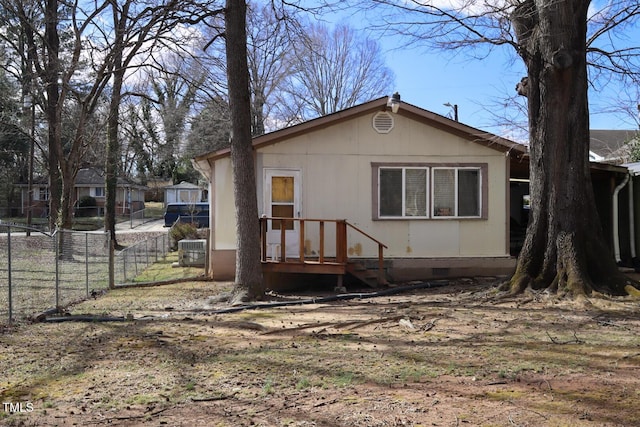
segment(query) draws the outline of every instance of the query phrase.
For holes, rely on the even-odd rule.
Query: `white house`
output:
[[[282,261],[307,264],[288,271],[326,273],[332,271],[313,266],[324,260],[340,263],[345,260],[381,265],[379,254],[383,257],[386,278],[397,281],[475,274],[498,274],[511,272],[516,262],[509,252],[510,187],[510,163],[527,154],[524,146],[405,103],[394,113],[385,97],[294,126],[254,138],[255,162],[258,205],[263,221],[263,264],[266,272],[285,272]],[[194,164],[210,182],[210,271],[215,279],[232,280],[235,272],[236,225],[230,155],[229,148],[195,157]],[[347,241],[339,241],[344,232]]]
[[[195,203],[203,201],[203,191],[199,186],[185,181],[183,181],[178,184],[167,186],[164,188],[165,194],[165,206],[169,203]]]

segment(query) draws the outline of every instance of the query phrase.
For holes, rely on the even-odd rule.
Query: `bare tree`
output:
[[[324,23],[311,23],[306,26],[305,35],[301,35],[298,43],[294,44],[293,72],[287,78],[278,105],[281,109],[279,116],[286,122],[299,122],[338,111],[380,96],[380,93],[390,93],[394,78],[391,70],[385,66],[380,46],[377,42],[360,34],[347,25],[339,24],[332,31]]]
[[[290,16],[285,17],[284,13],[275,9],[275,4],[261,5],[257,3],[249,3],[247,21],[248,47],[248,63],[250,75],[250,81],[252,108],[252,132],[254,136],[264,134],[266,129],[265,121],[276,107],[275,95],[282,85],[285,78],[291,74],[293,56],[292,51],[293,46],[292,37],[297,34],[301,34],[297,24]]]
[[[148,69],[144,83],[150,88],[145,98],[150,101],[150,106],[153,110],[152,116],[159,118],[157,125],[161,126],[155,133],[161,136],[157,153],[157,169],[153,171],[155,175],[173,179],[175,184],[178,179],[177,175],[181,156],[185,145],[185,133],[196,97],[198,91],[204,82],[206,75],[200,63],[193,58],[183,53],[173,52],[156,59],[154,69]]]
[[[616,34],[635,22],[640,14],[640,5],[634,0],[609,1],[604,9],[589,13],[590,0],[513,0],[490,5],[483,1],[450,2],[448,7],[439,7],[419,1],[403,1],[379,0],[375,3],[390,7],[391,14],[385,14],[384,28],[393,28],[390,23],[400,25],[400,32],[414,42],[428,43],[439,48],[477,48],[480,43],[514,48],[526,65],[527,75],[517,86],[518,93],[527,97],[530,147],[531,216],[523,249],[519,257],[516,271],[509,283],[508,289],[515,294],[526,289],[548,289],[572,296],[582,296],[593,291],[623,295],[630,281],[619,272],[612,256],[602,256],[609,253],[598,218],[590,179],[589,156],[588,65],[593,66],[592,81],[609,72],[637,82],[640,46],[616,47]]]
[[[137,1],[111,2],[113,42],[108,45],[107,53],[111,60],[112,88],[109,115],[108,138],[106,164],[106,189],[107,207],[105,215],[105,229],[111,233],[112,241],[117,245],[115,238],[115,195],[117,178],[121,171],[120,114],[120,106],[125,95],[124,83],[128,72],[150,65],[145,63],[135,65],[134,61],[144,53],[147,59],[162,55],[158,52],[165,50],[167,45],[181,46],[184,41],[179,32],[180,27],[185,24],[196,24],[215,11],[209,8],[207,3],[191,2],[172,2],[154,5],[139,5]],[[176,133],[180,133],[179,125]]]
[[[187,140],[187,144],[185,156],[192,158],[203,153],[229,147],[230,137],[230,129],[229,106],[225,99],[221,98],[210,100],[204,107],[190,122],[190,131]]]

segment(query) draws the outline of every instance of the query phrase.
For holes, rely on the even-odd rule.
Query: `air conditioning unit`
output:
[[[178,242],[178,250],[179,266],[198,266],[205,267],[206,251],[206,239],[197,239],[189,240],[185,239]]]

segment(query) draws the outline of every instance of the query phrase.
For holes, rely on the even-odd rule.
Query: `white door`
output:
[[[280,218],[299,218],[301,214],[301,170],[287,169],[265,169],[265,195],[264,199],[266,205],[264,211],[267,217]],[[281,229],[284,225],[285,232],[286,252],[286,257],[299,257],[299,222],[292,221],[269,220],[267,226],[267,257],[272,258],[280,258]]]

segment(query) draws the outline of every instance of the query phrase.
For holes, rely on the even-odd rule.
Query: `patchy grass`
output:
[[[172,252],[168,252],[164,259],[159,260],[148,267],[134,278],[133,283],[159,282],[175,280],[187,278],[195,278],[204,274],[204,267],[186,267],[178,266],[178,254],[177,250]]]
[[[118,289],[73,307],[72,314],[130,315],[134,321],[110,323],[94,322],[39,323],[14,327],[0,335],[0,402],[32,402],[33,413],[0,412],[2,425],[84,425],[98,423],[124,425],[394,426],[445,425],[628,426],[640,424],[640,414],[634,409],[640,394],[640,348],[638,303],[631,300],[593,300],[589,310],[553,301],[496,300],[492,293],[474,283],[375,298],[247,310],[219,315],[214,310],[227,307],[215,297],[231,290],[231,283],[190,282],[154,287]],[[408,329],[398,319],[409,319],[414,329]]]

